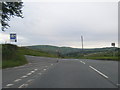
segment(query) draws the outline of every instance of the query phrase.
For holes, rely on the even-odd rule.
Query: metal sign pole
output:
[[[111,46],[113,46],[113,58],[115,55],[115,43],[111,43]]]

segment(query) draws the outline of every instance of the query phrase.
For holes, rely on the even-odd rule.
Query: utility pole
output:
[[[82,55],[83,53],[83,36],[81,36],[81,40],[82,46]]]
[[[83,36],[81,36],[82,48],[82,52],[83,50]]]

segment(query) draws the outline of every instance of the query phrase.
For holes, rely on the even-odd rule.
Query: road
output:
[[[26,57],[29,62],[30,63],[22,66],[11,68],[3,69],[2,73],[3,77],[3,81],[2,86],[4,88],[117,88],[118,86],[118,62],[116,61],[109,61],[97,60],[79,59],[62,59],[52,58],[40,57],[30,56],[26,56]],[[59,62],[56,61],[58,60]]]

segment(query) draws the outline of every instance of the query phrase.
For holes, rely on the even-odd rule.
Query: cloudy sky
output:
[[[12,26],[5,32],[0,32],[0,43],[10,42],[9,39],[9,33],[17,33],[17,37],[18,41],[16,44],[21,46],[36,45],[46,45],[63,46],[79,48],[81,48],[81,35],[83,36],[84,40],[84,48],[95,48],[106,47],[110,47],[112,42],[118,43],[118,7],[117,2],[58,2],[24,2],[23,14],[24,18],[23,19],[19,18],[12,18],[10,22],[10,26]]]

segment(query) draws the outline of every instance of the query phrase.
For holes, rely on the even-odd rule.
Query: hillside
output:
[[[27,48],[21,47],[15,46],[17,45],[7,44],[2,44],[2,51],[1,49],[2,53],[2,68],[5,68],[18,66],[23,65],[28,63],[24,55],[40,56],[49,57],[58,57],[56,55],[50,54],[46,52],[33,50]]]
[[[45,57],[64,58],[75,58],[82,59],[80,58],[89,59],[93,59],[114,60],[119,60],[118,57],[119,55],[120,57],[120,53],[118,53],[119,48],[111,48],[113,47],[107,48],[103,48],[89,49],[85,49],[82,51],[81,49],[77,48],[65,47],[61,47],[45,45],[30,46],[24,47],[19,47],[15,45],[9,44],[2,44],[2,49],[0,53],[2,53],[2,68],[12,67],[17,66],[23,65],[28,63],[24,55],[41,56]],[[1,49],[1,46],[0,48]]]
[[[114,60],[118,58],[118,48],[114,47],[116,48],[112,47],[100,48],[86,49],[85,48],[82,52],[82,49],[77,48],[65,47],[61,47],[46,45],[37,45],[33,46],[28,46],[25,48],[34,49],[32,50],[36,50],[40,51],[38,50],[42,51],[58,55],[62,58],[64,57],[65,58],[84,58],[99,59],[109,59],[107,60],[111,59],[115,59]],[[114,53],[114,57],[113,55]]]
[[[27,63],[27,61],[23,54],[20,52],[19,51],[19,47],[15,46],[17,45],[7,44],[2,44],[2,68],[12,67],[22,65]]]
[[[35,50],[46,51],[44,52],[52,53],[56,54],[58,52],[62,54],[66,54],[72,52],[76,52],[80,51],[80,49],[68,47],[60,47],[47,45],[36,45],[34,46],[27,46],[26,48],[32,49]]]

